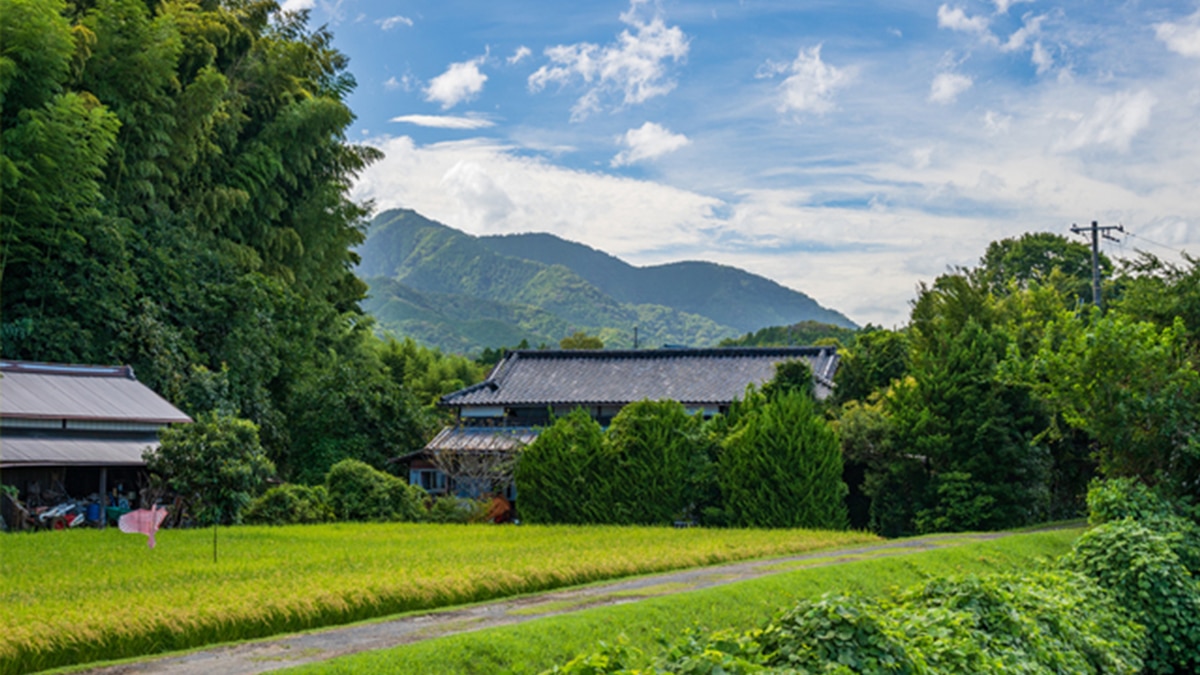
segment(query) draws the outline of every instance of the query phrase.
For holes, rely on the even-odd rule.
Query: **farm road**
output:
[[[468,606],[404,615],[400,617],[210,648],[135,662],[77,671],[91,675],[252,675],[369,650],[377,650],[453,634],[518,623],[592,607],[616,605],[658,596],[716,586],[804,568],[837,564],[868,558],[896,555],[1001,537],[1008,533],[975,533],[954,535],[937,535],[900,541],[681,570],[499,600]]]

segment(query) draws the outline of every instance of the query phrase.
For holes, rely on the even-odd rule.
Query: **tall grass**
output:
[[[219,562],[212,562],[212,530],[161,531],[156,549],[148,550],[143,537],[125,535],[113,529],[0,536],[0,673],[18,673],[65,665],[167,651],[344,623],[412,610],[434,608],[636,574],[803,551],[875,540],[873,535],[849,532],[681,529],[617,527],[494,527],[421,524],[337,524],[314,526],[221,528]]]
[[[828,592],[880,596],[934,577],[971,573],[1016,572],[1038,568],[1044,560],[1066,553],[1081,530],[1064,530],[1014,535],[993,541],[971,542],[962,537],[960,545],[895,555],[822,567],[814,567],[695,591],[646,599],[636,603],[594,608],[519,624],[457,634],[384,650],[366,652],[286,670],[289,675],[480,675],[486,673],[534,675],[583,653],[596,652],[601,642],[626,645],[642,655],[633,657],[632,667],[646,667],[661,650],[661,640],[673,641],[691,628],[705,635],[723,629],[740,632],[759,627],[779,612],[799,602]]]

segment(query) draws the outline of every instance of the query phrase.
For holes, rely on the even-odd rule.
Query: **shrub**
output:
[[[469,499],[450,496],[443,496],[433,501],[426,514],[426,518],[429,522],[466,524],[471,523],[482,523],[487,521],[491,503],[490,499]]]
[[[242,512],[242,520],[249,524],[262,524],[275,525],[320,523],[334,520],[334,513],[331,507],[327,489],[323,486],[311,486],[292,484],[285,484],[272,488],[249,504]]]
[[[693,478],[706,476],[709,459],[701,433],[701,420],[699,416],[689,416],[680,402],[667,400],[657,401],[644,400],[626,405],[613,420],[604,440],[613,466],[612,473],[602,478],[608,481],[613,521],[622,524],[668,524],[691,516],[691,507],[697,499]]]
[[[758,673],[806,673],[888,675],[927,673],[1096,673],[1133,675],[1142,669],[1143,629],[1129,619],[1112,597],[1083,575],[1060,572],[1021,577],[1012,575],[976,576],[936,579],[880,603],[857,596],[829,595],[801,603],[772,621],[766,628],[737,635],[722,631],[705,638],[691,633],[667,647],[650,669],[635,671],[625,669],[639,657],[618,645],[578,658],[551,672],[576,675],[648,673],[727,674]]]
[[[1146,664],[1148,672],[1168,673],[1180,670],[1189,672],[1200,666],[1200,594],[1192,576],[1173,550],[1167,537],[1130,518],[1103,523],[1082,535],[1063,562],[1065,567],[1085,574],[1110,591],[1133,618],[1147,628],[1148,650]]]
[[[817,414],[816,403],[801,391],[783,391],[767,400],[756,398],[757,404],[742,412],[739,421],[725,441],[720,460],[719,479],[727,513],[733,525],[756,527],[803,527],[838,529],[847,527],[848,517],[844,500],[848,490],[842,479],[842,452],[836,435],[824,419]]]
[[[1156,533],[1163,535],[1184,566],[1194,575],[1200,573],[1200,525],[1181,514],[1174,503],[1162,497],[1160,493],[1134,478],[1117,478],[1106,480],[1092,480],[1087,495],[1089,514],[1089,524],[1096,525],[1128,518],[1132,518]]]
[[[358,521],[417,521],[423,518],[425,492],[419,487],[406,484],[402,479],[377,470],[360,460],[346,459],[333,465],[325,478],[330,504],[338,519]]]
[[[531,523],[555,523],[574,524],[608,522],[606,487],[612,473],[604,448],[603,430],[584,409],[575,409],[542,431],[534,442],[520,452],[515,471],[515,480],[519,498],[519,508],[522,519]]]

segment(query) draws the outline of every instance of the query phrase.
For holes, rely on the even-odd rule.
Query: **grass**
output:
[[[1050,532],[1021,534],[992,541],[982,541],[824,567],[816,567],[707,589],[646,599],[636,603],[586,609],[576,613],[538,619],[521,624],[443,637],[391,649],[369,652],[286,670],[289,675],[342,675],[419,673],[441,675],[507,674],[522,675],[539,673],[583,653],[595,652],[602,640],[610,644],[619,641],[643,653],[637,667],[647,665],[662,639],[673,640],[691,628],[707,634],[720,629],[746,630],[763,625],[771,616],[803,599],[829,592],[881,595],[935,576],[1033,569],[1044,559],[1056,557],[1069,549],[1080,530],[1067,529]]]
[[[638,574],[875,541],[874,535],[850,532],[723,530],[615,527],[503,527],[415,524],[339,524],[314,526],[221,528],[218,563],[212,561],[212,530],[180,530],[159,532],[157,549],[147,550],[144,537],[124,535],[115,529],[0,536],[0,673],[12,673],[189,648],[351,622],[414,610],[436,608]]]

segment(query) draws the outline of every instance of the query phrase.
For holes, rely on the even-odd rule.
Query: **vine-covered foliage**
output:
[[[344,101],[355,84],[327,29],[309,29],[305,13],[280,13],[275,2],[202,3],[130,0],[0,0],[0,283],[0,350],[5,358],[78,363],[131,363],[142,381],[193,415],[215,408],[251,420],[259,427],[263,445],[284,477],[316,482],[334,462],[349,456],[373,463],[419,447],[425,424],[405,384],[381,359],[380,347],[358,305],[366,288],[352,272],[368,208],[347,198],[350,182],[379,152],[346,142],[345,132],[354,117]],[[221,378],[222,400],[192,398],[195,379],[207,380]]]

